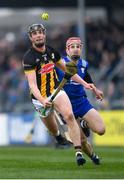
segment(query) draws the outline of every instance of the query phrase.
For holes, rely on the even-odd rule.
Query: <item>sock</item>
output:
[[[81,153],[82,154],[81,146],[76,146],[74,147],[76,151],[76,153]]]
[[[77,155],[81,155],[82,157],[82,152],[78,151],[74,154],[77,156]]]
[[[94,154],[93,152],[92,155],[90,157],[92,158],[96,156],[95,152]]]
[[[81,122],[81,127],[85,128],[89,127],[87,125],[87,122],[83,120]]]
[[[60,134],[56,136],[55,137],[58,143],[59,142],[63,141],[63,138],[61,134]]]
[[[60,134],[60,132],[59,129],[55,135],[55,137],[59,136]]]

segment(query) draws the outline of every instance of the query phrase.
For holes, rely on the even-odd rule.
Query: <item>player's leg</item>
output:
[[[93,151],[93,148],[91,144],[87,141],[86,136],[85,136],[83,131],[82,130],[81,125],[79,120],[81,120],[83,117],[83,120],[85,116],[93,107],[90,103],[86,97],[81,97],[83,98],[76,99],[76,101],[73,101],[72,104],[75,117],[78,118],[77,122],[78,122],[80,128],[82,141],[82,149],[92,160],[95,164],[99,164],[100,162],[98,156],[97,157]],[[79,118],[80,116],[81,118]]]
[[[85,162],[85,160],[82,155],[81,148],[81,143],[80,130],[78,125],[75,119],[72,111],[72,107],[68,97],[64,91],[63,92],[63,93],[56,97],[54,101],[54,106],[57,111],[63,116],[65,121],[66,121],[67,124],[70,137],[74,145],[76,152],[76,156],[78,166],[79,165],[83,165]]]
[[[91,156],[93,152],[93,149],[91,145],[89,144],[85,135],[81,128],[81,126],[79,120],[77,120],[78,125],[79,125],[81,137],[82,150],[89,156]]]
[[[66,121],[68,128],[69,133],[72,140],[75,146],[79,146],[81,145],[80,136],[79,128],[77,123],[75,119],[73,114],[71,105],[69,100],[66,94],[66,93],[63,92],[62,94],[57,97],[56,98],[54,102],[54,106],[57,111],[63,116],[65,121]],[[74,133],[75,131],[75,135]]]
[[[68,142],[67,141],[60,133],[56,120],[54,115],[54,111],[51,111],[51,112],[48,117],[45,118],[41,117],[40,110],[43,106],[38,100],[34,100],[32,101],[37,112],[38,112],[41,119],[41,120],[49,131],[51,135],[52,134],[55,138],[56,140],[59,144],[64,145]]]
[[[73,110],[75,117],[75,118],[79,120],[81,124],[81,127],[83,131],[87,138],[88,137],[90,136],[90,128],[89,128],[87,123],[83,118],[86,113],[91,109],[94,107],[89,103],[88,99],[84,96],[85,97],[80,97],[76,99],[71,99],[71,103],[72,103]]]
[[[66,138],[67,141],[65,145],[64,146],[57,142],[55,143],[55,147],[58,148],[68,148],[72,147],[73,144],[71,139],[69,135],[67,126],[62,116],[55,110],[54,111],[54,112],[57,124],[61,135]]]
[[[103,135],[105,132],[105,126],[103,120],[98,111],[97,111],[93,108],[89,110],[83,117],[83,118],[88,124],[88,125],[92,130],[94,132],[100,135]]]
[[[90,128],[88,126],[87,122],[82,118],[77,118],[79,119],[81,128],[86,137],[89,137],[90,135]]]
[[[58,144],[62,146],[64,146],[69,142],[65,139],[67,138],[65,138],[61,135],[59,130],[58,125],[55,118],[54,112],[51,112],[48,117],[40,119],[42,120],[42,121],[45,125],[49,131],[55,138]]]
[[[50,132],[51,134],[56,135],[57,135],[59,130],[54,116],[54,112],[52,112],[49,114],[50,115],[45,118],[42,117],[41,120],[45,125]]]
[[[98,156],[94,153],[93,146],[88,142],[87,138],[82,130],[80,123],[80,122],[78,119],[77,121],[80,128],[81,137],[82,147],[82,151],[91,159],[94,164],[99,165],[100,164],[100,160]]]

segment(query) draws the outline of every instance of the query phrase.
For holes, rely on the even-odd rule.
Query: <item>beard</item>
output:
[[[72,60],[77,61],[80,59],[80,55],[72,55],[71,58]]]

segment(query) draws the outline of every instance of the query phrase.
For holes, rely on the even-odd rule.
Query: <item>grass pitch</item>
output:
[[[74,151],[73,149],[56,149],[49,147],[3,147],[1,148],[0,149],[0,178],[3,179],[7,178],[26,179],[44,179],[48,178],[53,179],[89,179],[115,179],[124,178],[124,147],[96,147],[95,150],[97,154],[101,157],[102,164],[99,166],[94,165],[88,157],[86,157],[87,162],[84,166],[78,167],[75,162],[75,158]]]

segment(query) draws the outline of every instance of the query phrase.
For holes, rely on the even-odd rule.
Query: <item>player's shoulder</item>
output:
[[[25,53],[23,57],[23,61],[24,60],[31,57],[31,55],[32,57],[34,53],[33,48],[29,48]]]
[[[69,62],[70,60],[71,59],[67,56],[62,56],[62,60],[65,62]]]
[[[50,55],[51,59],[55,62],[59,61],[61,58],[61,56],[59,52],[52,47],[48,45],[46,45],[46,52]]]
[[[25,53],[22,60],[24,63],[29,63],[30,62],[31,63],[33,61],[34,57],[34,52],[33,48],[29,48]]]
[[[58,53],[59,55],[59,52],[55,49],[52,47],[48,45],[46,45],[47,52],[52,53]]]

